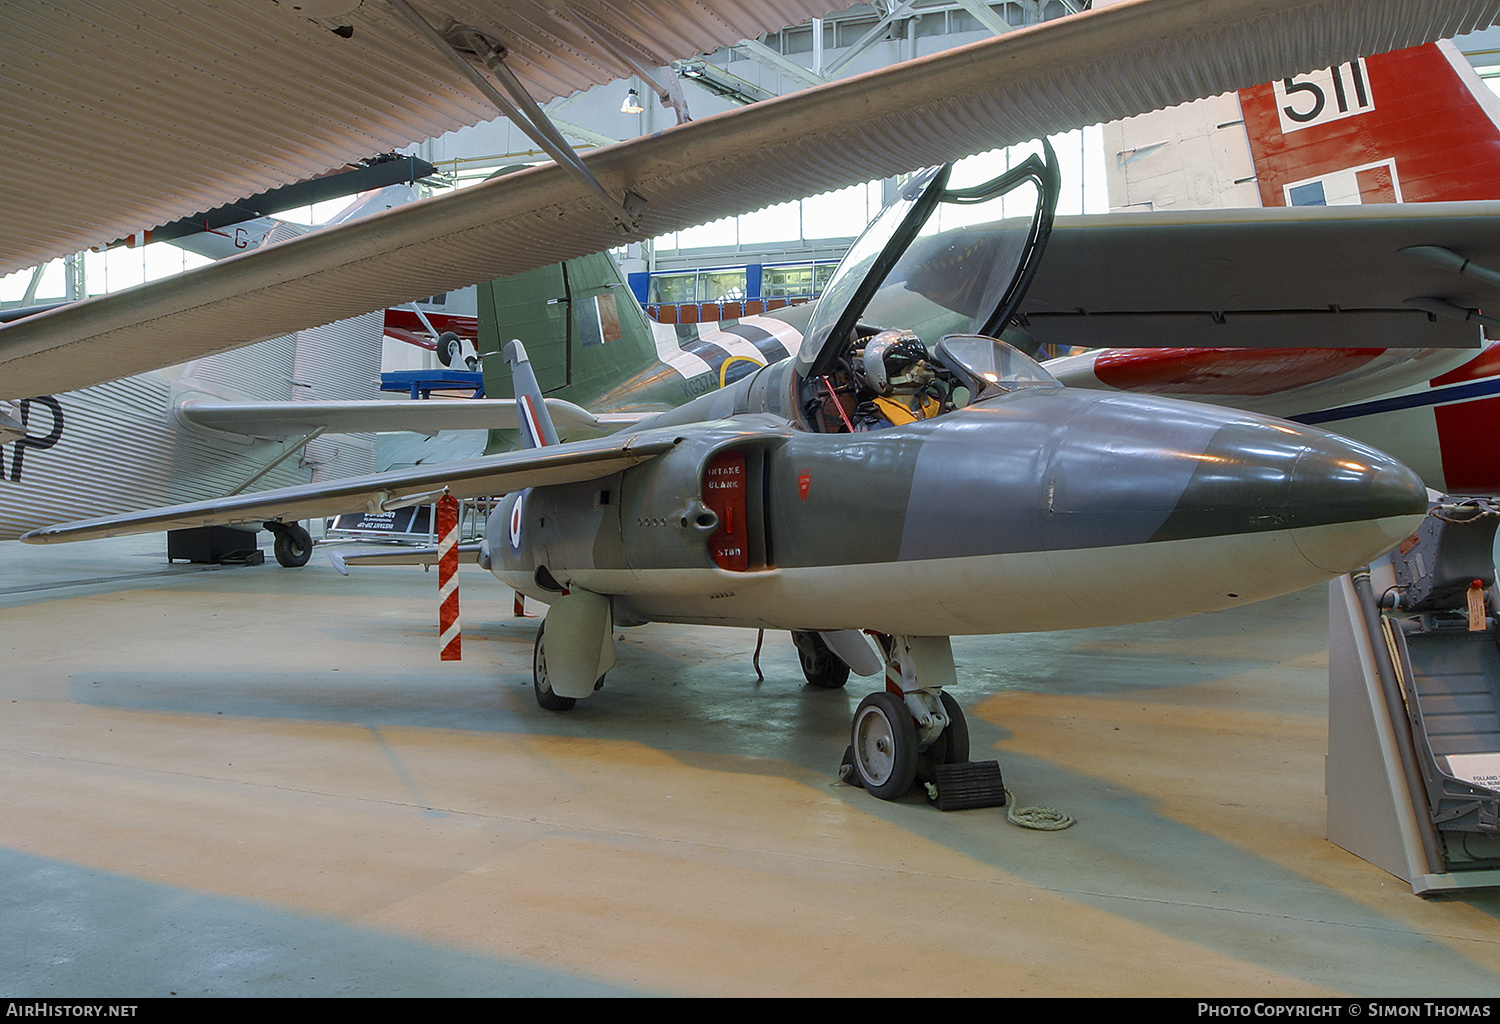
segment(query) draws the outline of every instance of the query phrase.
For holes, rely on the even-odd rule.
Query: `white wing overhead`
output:
[[[1491,24],[1500,16],[1500,0],[1135,0],[736,110],[596,151],[586,161],[613,196],[631,189],[648,200],[641,234],[647,236],[1085,124],[1100,122]],[[64,391],[606,248],[620,241],[583,186],[552,164],[286,243],[140,288],[75,304],[0,329],[0,399]]]
[[[6,139],[0,157],[0,275],[80,250],[497,116],[496,110],[384,0],[20,0],[0,3],[0,129]],[[652,68],[826,13],[847,0],[411,0],[421,15],[440,27],[450,20],[474,27],[507,46],[509,66],[538,103],[634,74],[623,53]],[[303,12],[334,12],[346,10],[314,22]]]

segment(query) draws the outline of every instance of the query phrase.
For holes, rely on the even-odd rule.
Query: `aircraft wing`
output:
[[[640,238],[1087,124],[1101,122],[1488,25],[1500,17],[1498,0],[1136,0],[1030,27],[935,55],[737,109],[595,151],[586,162],[613,197],[631,189],[646,200]],[[621,241],[584,186],[555,165],[545,165],[240,256],[166,280],[57,309],[0,329],[0,398],[30,396],[78,388],[608,248]]]
[[[119,238],[498,116],[449,57],[426,40],[391,0],[198,0],[186,5],[148,0],[8,0],[0,6],[0,67],[5,99],[0,121],[8,143],[0,149],[0,275]],[[411,8],[441,30],[450,20],[476,29],[508,50],[506,64],[538,103],[637,74],[633,62],[654,68],[848,6],[848,0],[580,0],[550,5],[527,0],[411,0]]]
[[[1478,348],[1481,340],[1476,312],[1500,308],[1500,201],[1134,213],[1058,218],[1039,269],[1021,309],[1031,334],[1040,343],[1066,346],[1171,348],[1180,347]]]
[[[608,476],[670,451],[677,442],[670,433],[632,434],[493,455],[466,461],[265,491],[44,527],[23,536],[30,543],[64,542],[195,527],[276,520],[292,521],[364,510],[383,511],[436,500],[445,489],[458,498],[494,495],[529,487],[583,481]]]
[[[183,402],[177,409],[180,417],[200,427],[258,437],[278,438],[296,436],[319,430],[344,433],[404,431],[430,435],[449,430],[519,429],[517,406],[514,399],[406,400],[327,402],[231,402],[194,399]],[[605,434],[640,421],[646,414],[593,414],[576,404],[558,399],[547,399],[547,408],[561,437]]]

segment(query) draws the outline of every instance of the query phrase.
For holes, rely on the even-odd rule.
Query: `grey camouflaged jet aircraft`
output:
[[[996,339],[1022,300],[1050,229],[1057,174],[1045,152],[982,184],[957,188],[946,165],[917,174],[850,251],[815,308],[798,355],[607,438],[537,447],[455,464],[274,491],[39,529],[23,539],[43,543],[200,525],[297,519],[365,506],[381,510],[430,500],[444,489],[459,497],[509,492],[490,517],[477,560],[507,585],[550,606],[536,640],[533,685],[540,705],[560,712],[595,693],[614,664],[614,629],[656,621],[793,631],[813,685],[842,687],[850,671],[887,678],[855,711],[847,760],[854,780],[879,798],[899,798],[918,776],[970,758],[965,716],[947,689],[957,682],[949,636],[1057,629],[1167,618],[1259,600],[1325,580],[1363,564],[1410,534],[1427,510],[1426,490],[1414,473],[1380,452],[1328,433],[1255,414],[1163,399],[1065,389],[1030,358]],[[511,343],[523,400],[538,413],[535,440],[552,433],[520,345]],[[870,302],[883,292],[882,307],[906,312],[901,324],[871,319]],[[894,400],[914,414],[898,426],[886,412]],[[954,219],[984,226],[954,232]]]

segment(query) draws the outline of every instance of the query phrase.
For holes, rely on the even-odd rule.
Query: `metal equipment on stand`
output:
[[[435,527],[434,504],[423,504],[376,512],[368,511],[344,514],[328,521],[326,537],[331,540],[389,542],[435,546],[439,538]],[[459,505],[460,540],[471,541],[478,537],[488,514],[495,504],[492,498],[464,499]]]
[[[264,562],[264,554],[258,549],[257,530],[226,526],[208,526],[168,531],[167,557],[169,562],[181,560],[199,564],[257,565]]]
[[[1494,545],[1500,507],[1487,499],[1443,499],[1437,502],[1418,532],[1384,559],[1330,583],[1329,751],[1327,761],[1328,839],[1407,881],[1417,894],[1500,885],[1500,631],[1493,605],[1496,575]]]

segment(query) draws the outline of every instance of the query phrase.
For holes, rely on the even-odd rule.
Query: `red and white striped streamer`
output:
[[[440,661],[461,660],[461,635],[459,615],[458,571],[458,501],[450,494],[444,494],[436,505],[436,520],[439,537],[438,552],[438,573],[440,592]]]

